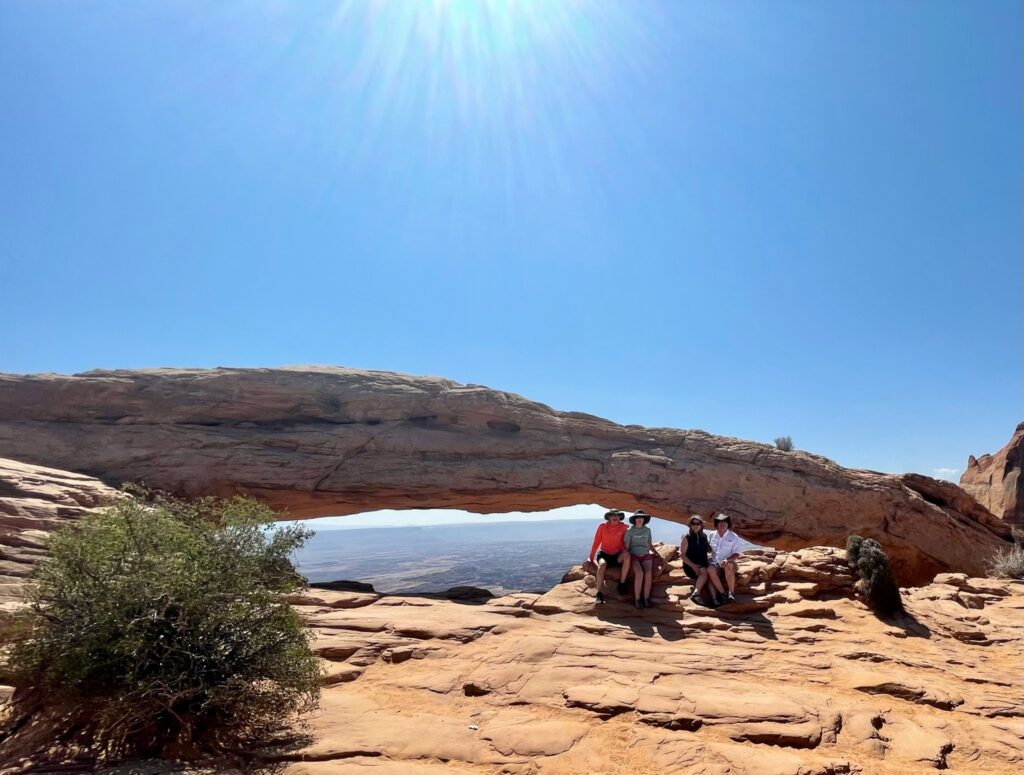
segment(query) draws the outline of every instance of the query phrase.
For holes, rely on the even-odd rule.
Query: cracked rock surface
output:
[[[812,547],[795,553],[760,552],[743,556],[738,604],[714,610],[693,604],[673,556],[655,587],[656,608],[640,611],[619,600],[595,607],[593,577],[581,571],[544,595],[518,594],[476,603],[388,595],[352,608],[351,593],[316,592],[314,599],[295,601],[318,635],[314,645],[341,681],[329,677],[322,707],[305,728],[305,745],[280,760],[289,775],[374,772],[581,773],[706,773],[802,775],[809,773],[917,773],[940,769],[962,773],[1020,773],[1024,723],[1019,670],[1024,650],[1024,583],[948,575],[927,586],[904,591],[908,616],[881,621],[854,596],[842,551]]]

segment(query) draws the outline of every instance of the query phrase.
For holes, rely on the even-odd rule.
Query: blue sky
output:
[[[69,2],[7,0],[0,4],[0,284],[0,372],[79,371],[99,367],[333,364],[440,375],[518,392],[560,408],[592,412],[621,422],[693,428],[766,441],[788,433],[797,445],[852,466],[956,475],[968,456],[998,449],[1021,418],[1022,85],[1021,6],[1019,2],[544,2]]]

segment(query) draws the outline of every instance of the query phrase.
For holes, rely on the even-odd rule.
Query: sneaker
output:
[[[732,603],[736,601],[736,600],[735,596],[733,592],[729,592],[727,596],[727,602]]]
[[[652,608],[656,607],[652,602],[650,598],[646,598],[644,601],[645,608]]]
[[[642,600],[640,599],[635,599],[634,604],[635,608],[639,609],[643,608]]]
[[[690,600],[695,604],[700,605],[702,604],[702,597],[699,591],[694,591],[690,596]]]
[[[606,602],[604,597],[603,592],[597,592],[596,597],[596,603],[600,604],[604,604]]]

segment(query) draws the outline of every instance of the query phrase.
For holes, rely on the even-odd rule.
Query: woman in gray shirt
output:
[[[650,596],[653,579],[654,559],[652,546],[653,542],[651,530],[646,526],[652,517],[642,510],[637,510],[629,519],[632,527],[627,530],[624,536],[625,559],[623,564],[622,581],[627,579],[631,566],[633,566],[635,607],[640,608],[650,607]]]

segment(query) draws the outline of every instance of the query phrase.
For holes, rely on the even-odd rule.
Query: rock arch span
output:
[[[641,508],[681,523],[692,512],[722,510],[735,516],[743,536],[784,549],[824,544],[842,546],[850,532],[875,537],[887,547],[901,581],[917,584],[946,569],[980,574],[992,552],[1009,544],[1009,529],[957,486],[923,477],[847,469],[824,457],[696,431],[619,425],[587,414],[557,411],[514,394],[438,378],[329,367],[296,367],[276,369],[178,369],[95,371],[76,375],[0,375],[0,457],[84,473],[114,484],[133,480],[187,496],[250,493],[293,518],[348,514],[384,508],[459,508],[482,513],[537,510],[588,502],[626,509]]]

